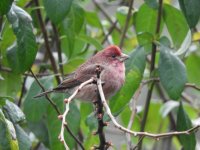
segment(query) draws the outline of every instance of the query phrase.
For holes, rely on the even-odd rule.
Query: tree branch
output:
[[[132,8],[134,0],[129,0],[130,2],[129,1],[130,5],[129,3],[129,8],[126,20],[124,28],[122,32],[121,38],[119,46],[121,49],[123,46],[123,45],[125,37],[128,27],[131,16],[132,12],[131,14],[132,10]]]
[[[45,94],[45,98],[46,98],[57,113],[59,117],[61,114],[61,113],[59,109],[55,103],[51,100],[47,94]],[[72,132],[68,126],[66,124],[65,127],[69,133],[77,143],[78,143],[82,150],[84,150],[84,148],[82,144],[76,137]],[[42,85],[38,79],[32,71],[30,68],[30,71],[32,75],[36,81],[38,85],[39,85],[43,92],[45,92],[45,89]]]
[[[93,2],[95,5],[102,13],[112,25],[116,23],[115,22],[114,23],[110,17],[106,12],[96,1],[97,0],[93,0]],[[121,33],[121,30],[116,26],[114,26],[115,29],[120,33]]]
[[[97,80],[97,84],[99,92],[101,99],[102,102],[106,112],[110,118],[113,123],[114,123],[115,127],[122,131],[126,133],[128,133],[134,136],[145,137],[153,138],[157,140],[161,138],[162,138],[178,135],[188,135],[197,131],[200,127],[200,125],[196,125],[196,126],[184,131],[178,131],[165,133],[161,133],[157,134],[145,132],[140,132],[132,131],[122,126],[116,121],[114,116],[113,116],[109,107],[106,101],[105,96],[103,92],[102,83],[101,78],[98,78]]]
[[[21,91],[20,96],[18,103],[19,108],[21,105],[22,100],[25,90],[25,85],[27,77],[26,75],[23,80]]]
[[[69,150],[69,148],[64,138],[64,127],[67,126],[66,117],[69,111],[69,105],[70,103],[80,91],[83,87],[87,85],[92,83],[93,81],[94,83],[94,79],[92,78],[86,81],[81,84],[80,85],[69,98],[64,100],[65,104],[66,102],[65,110],[63,114],[58,116],[58,118],[62,120],[61,130],[59,136],[60,141],[63,143],[66,149],[67,150]]]
[[[57,49],[58,56],[59,64],[60,71],[62,75],[63,78],[64,75],[63,65],[62,62],[63,64],[62,59],[62,55],[60,43],[59,35],[56,27],[55,24],[52,23],[53,31],[54,31],[55,41]]]
[[[38,19],[43,35],[45,43],[46,49],[47,52],[52,66],[52,68],[55,74],[59,73],[58,72],[55,60],[53,56],[49,45],[47,32],[43,21],[42,19],[42,15],[41,14],[40,9],[38,9],[36,10]],[[57,76],[56,75],[56,80],[58,84],[61,82],[60,78]],[[39,3],[38,0],[35,0],[35,4],[38,8],[39,7]]]

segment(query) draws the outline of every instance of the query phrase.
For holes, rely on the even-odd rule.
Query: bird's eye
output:
[[[112,57],[113,58],[115,58],[117,56],[113,54]]]

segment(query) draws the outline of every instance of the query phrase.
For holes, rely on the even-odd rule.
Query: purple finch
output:
[[[78,88],[80,84],[88,80],[93,77],[94,79],[97,78],[96,67],[99,66],[102,70],[100,76],[101,74],[101,79],[104,84],[103,85],[103,89],[105,96],[106,99],[113,95],[120,89],[124,82],[125,78],[125,67],[124,62],[128,57],[128,55],[122,53],[119,47],[112,45],[99,52],[88,60],[83,64],[74,72],[69,75],[64,79],[62,83],[55,88],[39,94],[34,97],[39,97],[52,92],[66,92],[70,94],[71,94]],[[88,84],[81,89],[75,97],[75,98],[87,101],[96,101],[97,99],[97,86],[94,84]]]

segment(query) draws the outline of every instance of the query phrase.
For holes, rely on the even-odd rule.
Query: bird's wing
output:
[[[96,70],[97,66],[101,66],[99,67],[103,70],[105,67],[105,66],[98,64],[92,64],[90,65],[83,65],[74,72],[73,73],[68,75],[59,86],[53,89],[56,91],[62,90],[66,90],[66,89],[75,87],[88,80],[93,77],[96,78],[97,74],[96,75]]]

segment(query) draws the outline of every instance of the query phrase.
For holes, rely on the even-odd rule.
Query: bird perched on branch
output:
[[[114,45],[112,45],[99,52],[88,60],[83,64],[74,72],[69,75],[64,79],[62,83],[55,88],[39,94],[35,96],[35,98],[43,96],[48,93],[55,92],[65,92],[71,94],[78,88],[80,84],[88,80],[93,77],[94,79],[97,78],[96,68],[98,65],[101,69],[101,74],[100,74],[102,82],[104,83],[103,88],[104,93],[106,99],[115,94],[122,86],[125,80],[125,67],[124,62],[129,56],[125,54],[122,53],[120,48]],[[87,84],[75,97],[75,98],[87,101],[93,101],[97,100],[97,86],[94,84]]]

